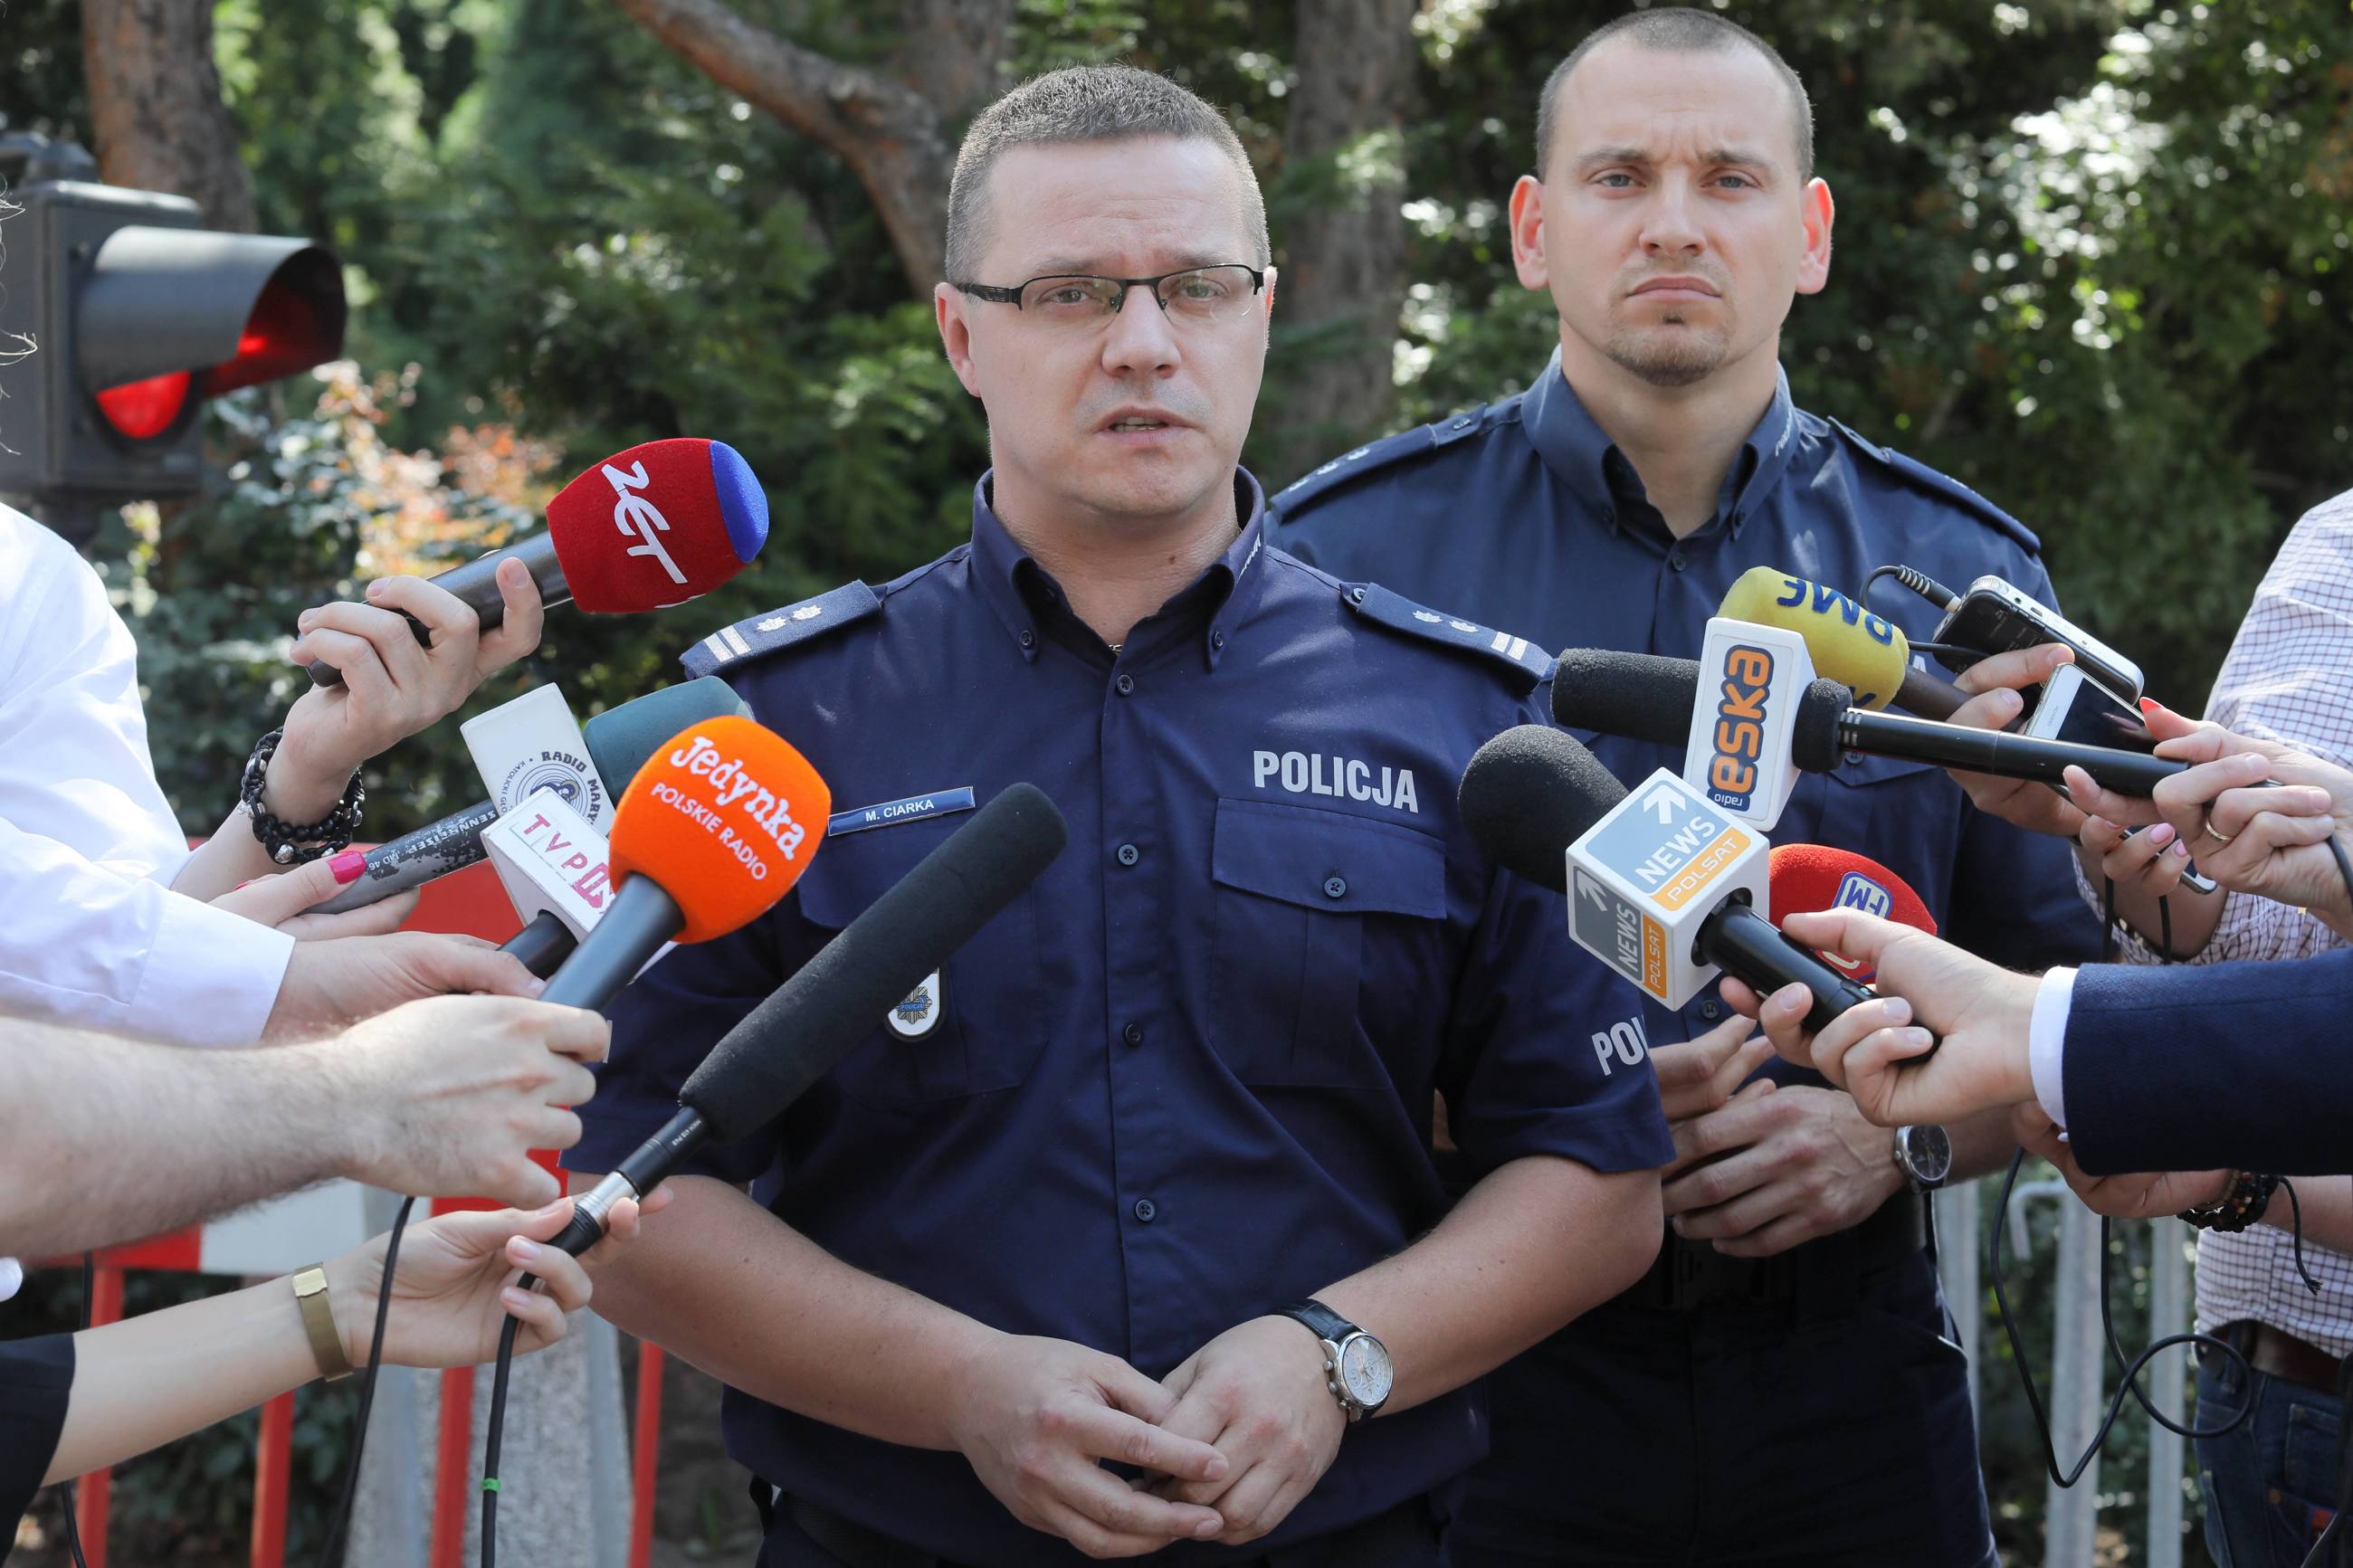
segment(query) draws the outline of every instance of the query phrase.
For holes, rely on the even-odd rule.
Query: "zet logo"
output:
[[[1759,785],[1767,700],[1776,663],[1770,649],[1737,644],[1726,651],[1718,694],[1715,726],[1710,737],[1712,751],[1706,772],[1709,799],[1730,811],[1747,811]]]
[[[642,492],[650,482],[642,458],[626,471],[607,463],[600,469],[617,496],[612,520],[621,533],[642,541],[624,552],[633,556],[651,556],[676,584],[683,586],[687,581],[656,535],[668,531],[670,526],[662,513]]]

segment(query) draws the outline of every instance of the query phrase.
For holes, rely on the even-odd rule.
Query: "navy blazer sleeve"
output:
[[[0,1344],[0,1525],[11,1532],[41,1486],[54,1456],[67,1413],[75,1368],[75,1347],[72,1334],[61,1333]],[[9,1536],[0,1536],[0,1560],[5,1560],[10,1543]]]
[[[2070,1142],[2082,1168],[2092,1173],[2233,1167],[2295,1175],[2353,1173],[2353,948],[2303,960],[2159,968],[2091,964],[2077,973],[2064,1041],[2063,1090]]]

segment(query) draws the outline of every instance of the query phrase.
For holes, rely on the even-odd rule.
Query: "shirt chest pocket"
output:
[[[904,1110],[1018,1087],[1035,1066],[1046,1039],[1039,968],[1039,917],[1034,888],[1025,889],[875,1027],[836,1068],[836,1079],[848,1098],[877,1110]],[[797,886],[801,915],[826,933],[839,931],[892,887],[965,819],[960,816],[828,839]]]
[[[1916,842],[1928,823],[1951,819],[1959,791],[1936,764],[1915,760],[1850,753],[1828,777],[1822,820],[1825,833],[1836,834],[1824,841],[1854,849],[1893,866],[1901,851]],[[1936,798],[1947,790],[1952,799],[1940,803]]]
[[[1245,1083],[1321,1087],[1383,1088],[1394,1081],[1367,1026],[1366,1005],[1396,995],[1419,1005],[1438,984],[1436,1005],[1443,1010],[1443,975],[1422,973],[1441,968],[1446,868],[1443,848],[1436,840],[1409,828],[1308,807],[1222,799],[1217,803],[1212,858],[1214,1043],[1224,1062]]]

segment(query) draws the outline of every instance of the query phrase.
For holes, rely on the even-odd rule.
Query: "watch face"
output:
[[[1340,1376],[1350,1398],[1368,1409],[1385,1403],[1393,1384],[1393,1366],[1388,1353],[1381,1342],[1368,1334],[1358,1333],[1348,1340],[1342,1349]]]
[[[1951,1173],[1952,1149],[1947,1128],[1937,1124],[1919,1124],[1905,1128],[1905,1154],[1913,1173],[1919,1181],[1932,1185],[1943,1183]]]

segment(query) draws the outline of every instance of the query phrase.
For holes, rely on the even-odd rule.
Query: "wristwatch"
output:
[[[1894,1131],[1894,1162],[1915,1192],[1926,1194],[1942,1187],[1949,1178],[1953,1162],[1952,1147],[1947,1129],[1940,1124],[1916,1124],[1899,1127]]]
[[[1277,1309],[1280,1315],[1290,1317],[1308,1328],[1321,1342],[1326,1367],[1326,1383],[1351,1423],[1377,1413],[1391,1395],[1394,1379],[1392,1360],[1382,1342],[1319,1302],[1312,1300]]]

